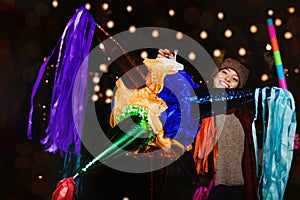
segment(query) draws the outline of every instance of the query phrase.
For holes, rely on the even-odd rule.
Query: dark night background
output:
[[[127,30],[132,25],[139,27],[152,26],[163,27],[179,31],[190,36],[201,44],[209,54],[213,56],[213,50],[217,48],[224,50],[226,56],[237,58],[251,70],[248,82],[248,87],[279,86],[275,66],[269,66],[264,57],[264,53],[269,52],[264,48],[269,41],[266,22],[268,9],[274,10],[273,18],[280,18],[282,23],[276,30],[288,87],[296,99],[297,115],[299,112],[300,90],[299,86],[300,74],[300,2],[296,0],[243,0],[239,1],[231,0],[182,0],[166,1],[160,0],[120,1],[106,0],[108,1],[59,0],[57,8],[52,7],[52,0],[0,0],[0,23],[2,27],[0,33],[0,123],[1,141],[0,150],[1,154],[0,163],[0,199],[7,200],[34,199],[50,199],[50,195],[60,177],[58,172],[62,169],[63,159],[58,155],[54,155],[44,152],[42,147],[37,140],[27,140],[27,125],[31,91],[43,59],[49,55],[62,33],[68,21],[75,12],[76,8],[83,6],[89,2],[91,6],[91,12],[98,23],[104,27],[111,35]],[[298,149],[295,154],[289,182],[287,190],[287,194],[298,199],[295,195],[300,185],[300,165]],[[225,38],[223,33],[226,28],[233,29],[233,38]],[[255,23],[259,28],[257,34],[250,34],[249,27]],[[242,45],[247,49],[247,54],[243,56],[238,56],[237,51]],[[206,30],[209,36],[206,40],[200,39],[199,34],[202,30]],[[216,13],[223,10],[225,16],[224,20],[217,19]],[[39,124],[41,132],[46,128],[47,118]],[[287,40],[283,36],[286,30],[293,34],[292,38]],[[269,74],[269,80],[262,82],[260,77],[264,73]],[[106,25],[107,20],[114,20],[114,27],[110,29]],[[109,9],[104,12],[100,6],[105,2],[109,4]],[[175,17],[168,16],[169,8],[175,10]],[[287,10],[291,6],[295,7],[295,12],[290,14]],[[130,13],[126,11],[126,5],[131,5],[133,9]]]

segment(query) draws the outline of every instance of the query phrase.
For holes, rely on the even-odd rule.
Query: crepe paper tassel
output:
[[[296,118],[295,103],[293,96],[289,91],[284,89],[273,87],[271,90],[271,94],[266,94],[270,92],[264,89],[260,92],[262,96],[262,100],[259,100],[257,90],[255,105],[256,113],[252,125],[252,131],[256,156],[256,165],[257,173],[259,168],[258,161],[258,151],[255,122],[257,121],[258,111],[261,107],[262,117],[263,125],[262,132],[263,130],[262,137],[263,150],[261,170],[261,175],[259,176],[259,185],[258,194],[262,195],[260,199],[283,199],[288,179],[293,157],[293,150],[294,135],[296,131],[297,122]]]
[[[277,40],[275,28],[273,22],[274,21],[270,18],[267,19],[267,20],[269,36],[270,36],[270,40],[272,48],[274,59],[278,77],[279,84],[280,88],[287,89],[286,79],[285,78],[283,66],[279,49],[278,41]]]
[[[52,194],[52,200],[75,200],[74,193],[74,192],[76,189],[76,187],[74,179],[71,176],[70,178],[66,178],[59,181],[54,192]]]
[[[41,144],[45,146],[47,152],[54,153],[59,152],[63,157],[68,150],[70,145],[75,144],[75,153],[79,153],[81,150],[81,140],[80,142],[81,129],[83,125],[83,120],[81,120],[85,112],[86,96],[85,94],[87,86],[87,73],[86,71],[88,67],[87,62],[83,62],[89,53],[96,24],[96,23],[91,14],[83,7],[80,7],[67,24],[61,37],[50,55],[42,65],[39,72],[32,91],[30,105],[30,111],[28,123],[28,138],[33,140],[32,128],[34,111],[36,107],[36,96],[47,66],[51,64],[50,60],[54,59],[57,60],[55,66],[55,74],[49,113],[50,115],[45,137],[40,140]],[[73,89],[75,78],[80,67],[80,66],[84,66],[82,71],[80,88]],[[78,129],[76,129],[74,121],[78,122]],[[72,96],[74,100],[74,105],[72,108]],[[77,119],[73,120],[73,113],[75,118]]]

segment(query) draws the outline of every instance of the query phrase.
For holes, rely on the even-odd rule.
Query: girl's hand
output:
[[[172,52],[168,49],[159,49],[158,52],[159,54],[156,56],[159,58],[163,58],[163,57],[167,58],[174,59],[174,56]]]

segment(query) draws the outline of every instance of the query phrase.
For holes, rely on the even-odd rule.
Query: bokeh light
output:
[[[100,77],[96,76],[94,76],[92,80],[94,84],[98,84],[100,80]]]
[[[258,29],[259,28],[255,25],[251,25],[249,29],[252,34],[253,34],[257,33]]]
[[[106,24],[107,27],[111,29],[112,28],[114,27],[114,21],[113,20],[109,20]]]
[[[273,16],[274,14],[274,10],[273,9],[269,9],[267,12],[267,13],[269,16]]]
[[[266,48],[267,51],[271,51],[272,50],[272,46],[271,45],[267,43],[265,48]]]
[[[224,36],[227,38],[231,38],[233,34],[232,30],[230,29],[226,29],[224,32]]]
[[[129,28],[129,32],[131,33],[135,33],[136,31],[136,27],[133,25],[132,24]]]
[[[218,58],[219,57],[220,57],[222,53],[220,49],[215,49],[213,52],[213,56]]]
[[[152,31],[152,37],[154,38],[158,38],[159,36],[159,31],[156,29]]]
[[[102,10],[106,11],[107,9],[108,11],[109,5],[108,3],[107,3],[103,3],[101,6]]]
[[[261,81],[265,82],[269,80],[269,75],[265,73],[264,72],[261,76]]]
[[[282,25],[282,20],[280,18],[276,18],[274,22],[275,26],[279,27],[280,26]]]
[[[113,92],[112,89],[108,88],[107,90],[106,88],[105,95],[108,97],[112,97],[113,96]]]
[[[140,55],[142,59],[144,59],[148,57],[148,55],[147,51],[142,51]]]
[[[204,30],[202,31],[201,31],[199,35],[201,39],[204,39],[202,40],[207,39],[208,35],[208,33]]]
[[[108,71],[108,66],[105,64],[103,63],[99,65],[99,70],[105,73]]]
[[[99,47],[102,51],[103,50],[105,49],[104,45],[105,44],[101,43],[100,42]]]
[[[180,40],[183,39],[183,33],[181,32],[177,32],[176,35],[176,39]]]
[[[92,101],[94,102],[98,101],[99,97],[97,96],[99,95],[93,94],[91,98]]]
[[[57,8],[58,6],[58,1],[57,0],[53,0],[52,3],[53,8]]]
[[[100,86],[99,85],[95,85],[94,88],[95,93],[96,92],[100,92]]]
[[[295,7],[291,6],[289,7],[288,7],[287,11],[291,14],[295,13]]]
[[[86,9],[89,10],[91,9],[91,4],[90,3],[86,3],[85,6]]]
[[[133,8],[131,5],[128,5],[126,8],[127,12],[130,12],[128,13],[132,12]]]
[[[172,9],[170,9],[168,13],[170,17],[174,17],[175,15],[175,11]]]
[[[242,48],[239,48],[238,52],[239,56],[245,56],[247,52],[247,51],[244,47],[240,47]]]
[[[194,52],[190,52],[188,56],[188,58],[192,61],[196,59],[196,54]]]
[[[106,98],[105,101],[106,104],[110,104],[112,101],[112,99],[110,98]]]
[[[225,15],[224,16],[224,12],[221,11],[217,13],[217,17],[219,20],[223,20]]]
[[[288,40],[292,38],[293,36],[293,34],[291,32],[287,31],[284,33],[284,38]]]

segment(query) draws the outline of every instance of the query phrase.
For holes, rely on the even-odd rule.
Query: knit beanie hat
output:
[[[245,85],[247,81],[249,73],[249,70],[243,65],[238,61],[231,58],[227,58],[220,64],[219,69],[219,70],[227,68],[233,69],[237,74],[239,78],[239,88],[243,88]]]

